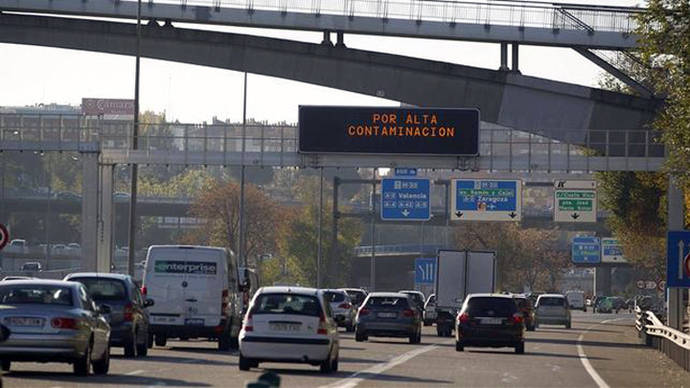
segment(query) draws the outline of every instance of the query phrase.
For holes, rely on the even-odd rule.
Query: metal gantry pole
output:
[[[321,273],[322,251],[322,225],[323,215],[322,217],[323,209],[323,189],[324,178],[323,175],[323,166],[320,169],[320,181],[319,188],[320,192],[319,197],[318,224],[317,234],[318,234],[317,241],[318,239],[317,248],[317,272],[316,287],[321,289]]]
[[[140,68],[141,46],[141,0],[138,0],[136,36],[135,80],[134,101],[134,118],[132,132],[132,149],[135,150],[138,148],[139,122],[139,92]],[[130,276],[134,276],[135,245],[136,227],[136,210],[138,171],[138,167],[136,163],[132,163],[131,184],[131,189],[129,213],[129,228],[128,232],[129,238],[128,267],[128,272]]]
[[[243,119],[242,130],[241,153],[241,157],[242,163],[241,167],[240,190],[239,212],[238,255],[240,263],[247,267],[248,263],[243,253],[244,247],[244,211],[245,189],[245,166],[246,136],[246,117],[247,95],[247,74],[245,71],[244,76],[243,105]]]
[[[370,283],[369,281],[370,288],[369,292],[374,292],[375,290],[376,269],[375,268],[376,242],[376,211],[375,213],[376,207],[375,195],[376,191],[376,173],[377,169],[375,167],[373,170],[372,188],[371,195],[371,249],[370,272]]]

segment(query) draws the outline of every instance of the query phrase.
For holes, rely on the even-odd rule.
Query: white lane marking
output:
[[[136,370],[129,372],[125,373],[125,375],[130,376],[138,375],[146,372],[144,371],[146,370]]]
[[[324,388],[353,388],[372,375],[380,374],[396,366],[404,363],[419,355],[438,348],[436,345],[429,345],[408,352],[393,358],[387,362],[383,362],[364,370],[356,372],[349,376],[349,377],[328,385],[321,387]],[[363,375],[365,376],[358,377],[358,376]]]
[[[591,329],[596,326],[619,320],[624,320],[627,318],[618,318],[616,319],[611,319],[602,321],[599,323],[589,326],[584,332],[579,335],[577,342],[577,347],[578,355],[585,369],[595,382],[599,388],[611,388],[592,366],[587,357],[581,344],[583,340],[585,334]]]

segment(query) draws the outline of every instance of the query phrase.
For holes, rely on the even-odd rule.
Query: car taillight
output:
[[[523,318],[521,314],[513,314],[512,318],[511,316],[511,321],[514,325],[518,325],[523,323]]]
[[[124,308],[123,317],[124,321],[130,322],[133,321],[133,305],[130,303],[124,306]]]
[[[338,307],[338,308],[345,309],[350,309],[352,307],[351,304],[350,304],[346,302],[347,303],[341,303]]]
[[[403,310],[403,316],[406,317],[413,317],[414,315],[414,311],[410,309],[407,309]]]
[[[147,290],[146,286],[142,286],[140,292],[141,290],[141,294],[144,296],[148,295],[147,294]]]
[[[369,309],[365,307],[361,307],[358,313],[360,315],[367,315],[371,312],[370,311]]]
[[[319,319],[319,325],[317,330],[317,334],[326,335],[327,333],[326,323],[325,316],[322,312]]]
[[[458,321],[461,323],[468,323],[470,320],[470,316],[466,313],[464,313],[458,316]]]
[[[226,289],[222,291],[221,307],[221,311],[222,315],[228,315],[229,313],[229,305],[230,301],[229,294],[229,290]]]
[[[77,329],[78,325],[78,321],[76,319],[70,318],[53,318],[51,321],[51,325],[53,328],[64,329]]]
[[[253,331],[253,326],[252,315],[250,311],[245,317],[243,328],[243,329],[245,332],[249,332]]]

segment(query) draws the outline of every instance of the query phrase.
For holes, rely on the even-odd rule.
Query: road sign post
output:
[[[599,237],[576,237],[572,239],[571,250],[571,259],[574,264],[597,264],[601,263],[601,247]]]
[[[381,181],[381,220],[410,221],[426,221],[431,218],[430,199],[430,180],[419,178],[386,178]]]
[[[556,181],[554,184],[554,222],[572,222],[576,223],[597,222],[597,214],[596,181],[586,180],[570,180],[566,181]]]
[[[459,179],[451,181],[451,206],[450,219],[458,221],[521,221],[521,192],[522,186],[520,180],[508,180]]]
[[[690,231],[669,231],[667,237],[667,287],[674,288],[686,288],[690,287]]]
[[[0,224],[0,252],[9,242],[9,233],[7,228],[2,224]]]

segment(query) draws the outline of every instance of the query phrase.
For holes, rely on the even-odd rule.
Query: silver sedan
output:
[[[92,369],[95,374],[106,374],[109,368],[110,352],[109,343],[110,327],[103,314],[108,312],[108,306],[103,306],[99,310],[81,283],[64,281],[40,280],[17,280],[0,283],[0,323],[9,328],[11,334],[7,341],[0,343],[0,363],[3,370],[8,372],[12,361],[47,362],[65,362],[73,364],[74,374],[87,376]]]

